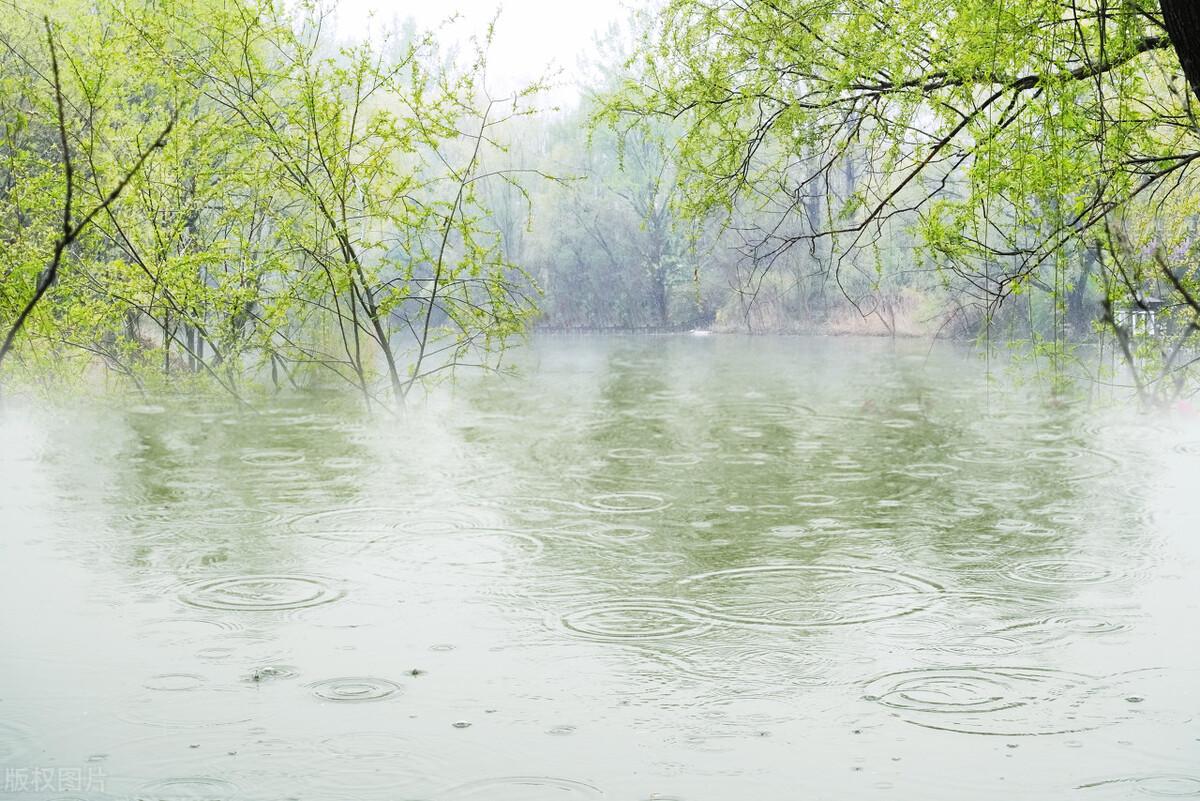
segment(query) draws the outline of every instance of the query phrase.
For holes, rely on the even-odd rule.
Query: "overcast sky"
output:
[[[564,85],[553,94],[555,102],[568,103],[576,97],[575,83],[580,55],[593,53],[593,35],[606,31],[611,23],[623,20],[628,12],[621,0],[503,0],[447,0],[428,2],[397,0],[336,0],[339,33],[343,36],[358,38],[392,17],[413,17],[421,28],[432,28],[457,11],[462,20],[453,26],[450,40],[465,41],[472,33],[481,33],[499,8],[500,15],[489,65],[490,89],[498,94],[542,74],[548,67],[563,69],[560,80]],[[369,14],[375,12],[373,25]]]

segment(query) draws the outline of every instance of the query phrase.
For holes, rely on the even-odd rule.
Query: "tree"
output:
[[[43,17],[50,73],[39,77],[48,82],[52,97],[53,125],[58,135],[50,158],[61,165],[61,227],[50,245],[48,262],[38,274],[28,299],[17,305],[18,309],[0,343],[0,368],[12,350],[16,339],[55,282],[71,248],[102,213],[107,212],[122,194],[153,153],[164,146],[176,120],[174,112],[160,133],[133,158],[131,166],[106,191],[100,190],[99,177],[94,170],[81,174],[77,173],[68,132],[68,104],[65,100],[56,35],[49,17]],[[18,139],[27,124],[22,118],[24,109],[17,111],[18,125],[9,124],[7,145],[8,167],[5,177],[9,198],[24,181],[42,186],[45,167],[44,163],[27,172],[25,168],[40,160],[30,152],[22,152],[23,147],[36,147],[36,143]],[[98,192],[82,212],[76,194],[84,194],[79,184],[91,181]],[[22,264],[18,258],[6,264],[6,285],[20,284],[13,279],[22,268],[28,273],[29,262]],[[42,228],[29,220],[29,210],[22,209],[19,203],[14,208],[17,227]],[[80,114],[93,125],[99,109],[85,96]],[[10,42],[5,40],[8,50],[27,65],[32,61],[32,54],[23,54]],[[10,230],[9,243],[14,245],[26,231]],[[13,248],[21,255],[30,255],[29,248]],[[38,248],[36,243],[32,249],[36,265]],[[34,215],[44,213],[48,207],[43,205]],[[71,109],[80,109],[80,105],[70,102]]]
[[[50,241],[44,188],[51,185],[46,152],[81,153],[72,188],[103,199],[106,184],[119,182],[123,202],[102,202],[61,250],[74,266],[41,314],[21,353],[30,357],[79,356],[54,360],[83,372],[100,363],[137,383],[211,379],[239,398],[247,385],[316,382],[335,375],[374,401],[379,372],[396,402],[422,383],[465,365],[490,367],[508,337],[521,330],[533,307],[523,269],[505,258],[484,191],[490,182],[519,183],[517,172],[494,164],[510,121],[532,113],[540,83],[501,100],[487,95],[487,35],[465,56],[446,57],[433,36],[402,27],[380,44],[337,46],[318,7],[246,0],[97,0],[84,14],[74,0],[58,0],[50,16],[71,45],[67,115],[80,117],[56,149],[40,128],[13,123],[0,130],[6,182],[0,184],[1,224],[11,240],[8,257],[26,279],[32,254]],[[0,24],[10,58],[0,61],[0,79],[17,123],[47,109],[44,75],[31,57],[27,15],[19,12]],[[142,166],[146,126],[171,117],[176,134],[151,165]],[[0,297],[0,322],[27,323],[10,288],[17,285],[14,265]]]
[[[688,194],[684,212],[781,209],[774,224],[758,228],[752,246],[756,253],[781,253],[802,242],[829,241],[837,252],[830,269],[836,279],[847,255],[889,234],[889,226],[912,227],[920,236],[924,257],[950,275],[991,318],[1010,296],[1044,287],[1052,298],[1051,353],[1060,354],[1066,325],[1062,307],[1078,280],[1082,254],[1099,245],[1108,255],[1107,270],[1133,246],[1171,255],[1187,242],[1196,207],[1196,163],[1200,156],[1197,98],[1180,79],[1195,73],[1194,3],[1141,0],[931,0],[919,3],[886,3],[869,0],[752,0],[746,3],[671,0],[630,64],[631,78],[605,104],[604,117],[621,129],[647,116],[667,116],[686,124],[676,152]],[[803,226],[805,199],[819,192],[831,204],[827,222],[814,231]],[[849,162],[860,168],[854,190],[843,196],[828,190],[833,174]],[[1181,285],[1193,286],[1196,276],[1181,262],[1166,261]],[[1110,274],[1099,285],[1126,294],[1108,299],[1114,304],[1133,301]]]

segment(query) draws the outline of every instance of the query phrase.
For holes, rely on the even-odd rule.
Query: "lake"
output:
[[[397,417],[365,414],[353,399],[324,393],[265,402],[251,412],[208,400],[113,408],[81,402],[11,407],[0,423],[0,798],[193,799],[385,799],[407,801],[910,799],[928,801],[1200,797],[1200,425],[1176,416],[1144,416],[1106,401],[1047,404],[1035,378],[1020,387],[1009,369],[949,345],[867,339],[541,336],[512,356],[518,376],[468,375]]]

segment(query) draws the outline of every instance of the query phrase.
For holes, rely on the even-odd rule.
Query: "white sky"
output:
[[[415,2],[405,0],[334,0],[339,35],[350,39],[369,35],[371,29],[393,18],[413,17],[420,29],[433,28],[456,12],[461,18],[441,40],[446,45],[466,41],[471,34],[481,34],[499,8],[500,13],[489,61],[489,90],[499,93],[544,74],[549,69],[562,69],[558,79],[561,87],[552,94],[552,101],[570,104],[577,96],[575,85],[579,73],[578,60],[580,55],[593,56],[594,36],[607,30],[611,23],[623,21],[629,13],[620,0],[462,0]]]

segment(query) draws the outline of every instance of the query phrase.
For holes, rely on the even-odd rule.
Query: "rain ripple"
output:
[[[1075,789],[1109,788],[1119,790],[1131,787],[1145,795],[1170,798],[1187,798],[1200,797],[1200,777],[1185,775],[1173,775],[1161,774],[1111,779],[1081,785]]]
[[[714,620],[748,626],[804,628],[862,624],[910,614],[920,610],[944,591],[941,585],[916,576],[880,568],[799,564],[785,564],[723,570],[692,576],[679,581],[680,586],[694,593],[707,606],[706,614]]]
[[[237,785],[221,779],[201,777],[184,777],[167,779],[148,784],[139,789],[135,795],[136,801],[221,801],[235,797],[239,791]]]
[[[1129,701],[1115,699],[1101,678],[1085,674],[1037,667],[966,666],[914,669],[887,674],[867,683],[864,699],[894,710],[902,720],[922,727],[959,733],[1005,736],[1025,736],[1082,732],[1123,720],[1129,717]]]
[[[614,513],[651,513],[665,510],[671,506],[671,502],[662,496],[650,493],[638,492],[616,492],[600,494],[592,497],[588,503],[577,504],[579,509],[591,512]]]
[[[314,695],[321,699],[338,702],[360,702],[384,700],[400,693],[403,689],[401,685],[386,679],[370,677],[341,677],[323,680],[309,685]]]
[[[277,611],[301,609],[332,602],[342,597],[344,593],[330,586],[327,581],[317,577],[296,575],[250,575],[228,577],[193,583],[183,591],[181,598],[185,603],[199,608],[234,611]]]
[[[1016,564],[1007,571],[1007,577],[1022,582],[1041,585],[1070,585],[1097,584],[1115,580],[1121,576],[1116,570],[1097,563],[1079,559],[1063,557],[1031,560]]]
[[[535,776],[515,776],[486,779],[462,784],[439,796],[440,801],[466,801],[473,798],[482,801],[568,801],[572,799],[600,799],[605,795],[598,787],[579,781],[562,778]]]
[[[143,683],[143,687],[150,690],[172,692],[193,690],[203,685],[205,681],[204,677],[197,674],[179,673],[157,675],[149,678]]]
[[[619,643],[649,641],[695,636],[710,628],[700,608],[680,601],[664,599],[629,599],[631,600],[595,603],[566,612],[557,621],[558,626],[570,636],[594,641]]]
[[[291,449],[262,449],[245,452],[240,458],[242,462],[255,466],[266,467],[276,467],[296,465],[304,462],[306,458],[303,452]]]

